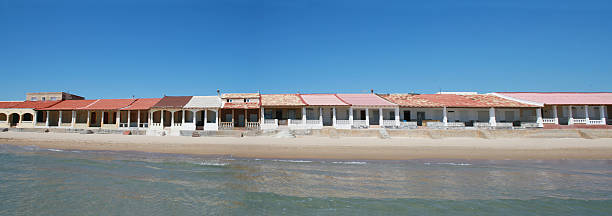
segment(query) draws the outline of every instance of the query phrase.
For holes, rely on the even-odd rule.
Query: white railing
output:
[[[417,127],[418,125],[419,124],[415,121],[410,121],[412,122],[400,122],[400,127]]]
[[[497,122],[496,125],[496,127],[513,127],[513,123],[511,122]]]
[[[264,124],[273,124],[278,125],[278,119],[264,119]]]
[[[151,123],[151,126],[154,127],[161,127],[161,123]]]
[[[303,120],[299,119],[288,119],[288,125],[295,125],[302,124]]]
[[[435,121],[432,121],[428,122],[424,122],[424,125],[428,127],[443,127],[445,126],[443,122]]]
[[[128,127],[128,123],[121,123],[120,122],[119,127]]]
[[[317,124],[321,124],[321,121],[319,120],[306,120],[306,124],[317,125]]]
[[[358,127],[367,127],[367,125],[368,125],[366,120],[353,120],[353,126]]]
[[[233,122],[221,122],[220,127],[222,129],[230,129],[234,127]]]
[[[172,126],[175,127],[181,127],[182,125],[182,123],[173,123]]]
[[[279,125],[288,125],[288,120],[278,120],[276,124]]]
[[[148,127],[148,123],[139,123],[139,127],[143,127],[147,128]]]
[[[382,125],[383,126],[396,126],[396,121],[394,120],[383,120]]]
[[[465,127],[465,123],[463,122],[447,122],[446,126],[447,125],[449,127]]]
[[[249,129],[259,129],[259,127],[260,123],[258,122],[246,122],[246,128]]]
[[[350,120],[336,120],[336,123],[334,124],[342,125],[346,125],[350,124]]]
[[[603,125],[605,124],[603,120],[590,120],[589,119],[588,124],[599,125]]]
[[[573,123],[576,124],[585,124],[587,123],[586,119],[573,119]]]
[[[544,124],[557,124],[557,119],[555,118],[542,118]]]
[[[473,123],[474,127],[489,127],[492,125],[488,122],[475,122]]]

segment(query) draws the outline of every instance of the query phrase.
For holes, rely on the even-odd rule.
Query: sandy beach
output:
[[[236,138],[232,137],[176,137],[134,136],[107,134],[40,133],[24,132],[2,132],[0,136],[0,144],[25,145],[34,145],[43,148],[90,150],[133,151],[184,154],[215,155],[230,155],[234,157],[257,158],[289,158],[334,159],[394,160],[417,159],[425,158],[432,159],[574,159],[612,159],[612,138],[593,139],[567,138],[500,138],[496,139],[458,138],[431,139],[423,138],[395,138],[387,139],[356,137],[329,138],[325,137],[308,136],[295,138],[253,137]]]

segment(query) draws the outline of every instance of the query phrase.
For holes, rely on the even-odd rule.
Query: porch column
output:
[[[354,120],[353,113],[353,108],[351,107],[349,107],[349,123],[352,127],[353,123],[353,118]]]
[[[34,110],[34,116],[33,114],[34,120],[33,118],[34,126],[35,127],[36,127],[36,123],[38,123],[37,119],[37,115],[38,111],[36,110]],[[8,115],[7,117],[7,122],[8,120]]]
[[[602,105],[600,107],[600,117],[602,122],[603,122],[602,124],[606,125],[607,123],[607,119],[605,115],[605,112],[606,106]]]
[[[448,126],[447,110],[447,107],[443,107],[443,120],[444,126]]]
[[[160,120],[161,126],[163,129],[164,125],[164,112],[165,112],[164,110],[160,110]]]
[[[538,127],[543,127],[543,122],[541,108],[537,108],[536,111],[537,120],[535,121],[538,123]]]
[[[491,127],[495,127],[496,125],[495,108],[491,107],[489,110],[489,123]]]
[[[383,119],[384,121],[383,113],[383,109],[381,108],[379,108],[379,126],[383,126]]]
[[[103,111],[101,111],[101,118],[100,127],[101,129],[104,124],[104,120],[105,114],[104,116],[105,112]]]
[[[131,119],[130,115],[131,113],[129,109],[127,112],[127,127],[130,128],[131,126]]]
[[[332,126],[335,126],[336,124],[336,107],[332,107]]]
[[[195,126],[197,122],[196,121],[197,117],[196,119],[197,110],[192,110],[192,122]],[[205,113],[206,113],[205,109],[204,112]]]
[[[204,119],[203,124],[204,128],[206,126],[207,122],[207,110],[203,110]]]
[[[72,113],[71,118],[72,116],[71,121],[71,127],[74,128],[76,123],[76,111],[73,110]]]
[[[302,107],[302,124],[306,124],[306,107]]]
[[[568,125],[572,125],[574,124],[573,119],[573,117],[572,106],[568,106],[569,114]]]
[[[174,112],[176,111],[170,111],[171,113],[171,123],[170,127],[173,127],[174,125],[174,121],[175,123],[174,118]]]
[[[232,117],[231,118],[232,126],[234,126],[234,117],[235,111],[236,110],[232,109]]]
[[[265,122],[264,107],[261,107],[260,121],[263,125]]]
[[[399,107],[396,107],[395,110],[395,123],[398,128],[400,125],[400,114]]]
[[[180,111],[182,112],[182,122],[181,123],[182,125],[185,124],[185,110]]]
[[[50,113],[50,111],[46,111],[46,115],[47,113],[46,118],[46,127],[49,127],[49,123],[50,117],[49,119]],[[7,115],[7,119],[8,121],[8,117]]]
[[[140,110],[137,110],[137,128],[140,128]]]
[[[319,119],[321,126],[323,124],[322,119],[322,115],[323,117],[322,113],[323,111],[322,107],[319,107]]]
[[[244,119],[245,125],[244,125],[246,128],[248,120],[247,115],[248,113],[246,108],[244,111]]]
[[[91,127],[90,126],[91,119],[90,121],[91,117],[91,111],[88,110],[87,113],[87,123],[86,121],[87,127]]]
[[[115,123],[116,127],[119,127],[120,123],[120,110],[117,110],[116,113],[116,120],[115,118],[116,122]]]
[[[588,105],[584,105],[585,115],[585,123],[588,124],[589,124],[589,118]]]
[[[60,110],[59,112],[59,116],[58,127],[61,127],[62,119],[62,114],[64,112]]]
[[[559,124],[557,109],[557,108],[556,104],[554,107],[553,105],[553,116],[555,124]]]
[[[369,128],[369,109],[367,108],[365,108],[366,120],[366,124]]]

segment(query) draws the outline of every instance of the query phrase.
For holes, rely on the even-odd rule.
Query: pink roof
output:
[[[52,106],[45,108],[41,108],[37,110],[74,110],[76,109],[85,107],[97,101],[98,100],[64,100]]]
[[[150,108],[161,100],[161,98],[142,98],[138,99],[128,107],[122,108],[122,110],[146,110],[150,109]]]
[[[374,94],[337,94],[337,98],[338,97],[345,102],[350,104],[354,106],[397,106],[397,105],[386,100]]]
[[[549,105],[612,105],[612,92],[592,93],[563,92],[552,92],[548,93],[540,92],[542,93],[534,92],[498,92],[497,94],[514,98],[516,99],[534,102],[541,103]]]
[[[78,109],[85,110],[116,110],[127,107],[136,101],[136,99],[100,99],[86,107],[80,108]]]
[[[302,100],[303,100],[305,104],[312,106],[348,106],[349,104],[344,102],[334,94],[301,94],[299,95]]]

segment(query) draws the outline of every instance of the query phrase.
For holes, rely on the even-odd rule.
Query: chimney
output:
[[[374,94],[374,90],[372,89],[370,89],[371,94]]]

